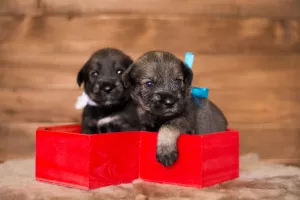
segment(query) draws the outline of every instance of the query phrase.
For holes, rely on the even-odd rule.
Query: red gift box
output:
[[[197,187],[205,187],[236,178],[239,176],[239,132],[234,130],[229,129],[224,132],[212,133],[200,135],[193,135],[183,134],[179,137],[178,144],[178,149],[179,153],[178,160],[170,167],[165,167],[156,161],[156,149],[157,133],[149,132],[127,132],[87,135],[88,134],[80,134],[80,125],[66,125],[62,126],[39,127],[36,132],[36,180],[72,187],[83,189],[93,189],[105,186],[125,183],[129,183],[138,178],[148,181],[163,183]]]

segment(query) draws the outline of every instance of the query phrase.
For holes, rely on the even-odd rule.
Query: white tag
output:
[[[77,97],[77,101],[75,105],[76,110],[77,109],[81,109],[85,107],[86,105],[97,106],[97,103],[96,103],[90,99],[86,93],[84,92],[83,91],[82,95]]]

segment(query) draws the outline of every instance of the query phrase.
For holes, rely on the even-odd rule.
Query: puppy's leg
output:
[[[120,132],[121,130],[121,125],[117,122],[121,121],[120,117],[116,115],[114,116],[110,116],[103,118],[99,120],[98,119],[97,125],[99,130],[103,133],[116,132]]]
[[[163,125],[159,130],[158,134],[156,150],[156,160],[165,166],[171,166],[177,159],[178,155],[177,144],[177,140],[180,135],[180,130],[174,126],[172,125]]]
[[[194,134],[195,132],[195,121],[193,115],[183,115],[179,117],[178,117],[167,122],[161,126],[158,133],[158,137],[156,149],[156,160],[165,166],[171,166],[177,160],[178,156],[177,141],[181,133]]]
[[[98,129],[97,124],[97,120],[96,120],[89,118],[85,117],[83,120],[81,130],[82,128],[81,132],[84,134],[93,134],[100,133],[100,131]]]

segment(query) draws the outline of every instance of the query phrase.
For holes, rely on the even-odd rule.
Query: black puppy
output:
[[[227,120],[221,111],[209,99],[198,99],[204,107],[203,108],[191,97],[191,85],[193,77],[192,71],[179,59],[170,53],[162,51],[151,51],[144,54],[135,61],[125,72],[122,77],[125,86],[129,88],[131,96],[138,105],[140,123],[149,131],[158,131],[158,138],[156,150],[156,157],[159,162],[166,166],[170,166],[176,161],[178,156],[177,145],[177,140],[180,133],[195,134],[199,134],[223,131],[227,129]]]
[[[133,62],[131,58],[120,50],[112,48],[105,48],[97,51],[93,54],[78,73],[77,78],[77,82],[80,87],[83,82],[84,84],[84,90],[89,99],[89,103],[86,105],[82,114],[82,133],[92,134],[97,133],[117,132],[122,131],[135,130],[139,130],[138,123],[133,119],[137,119],[136,114],[136,105],[131,99],[127,89],[125,89],[121,80],[121,76],[123,73]]]

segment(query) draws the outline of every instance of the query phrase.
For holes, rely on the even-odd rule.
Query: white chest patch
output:
[[[97,125],[100,126],[104,125],[105,124],[110,123],[116,120],[120,119],[120,117],[118,116],[110,116],[108,117],[103,118],[99,120],[98,119]]]
[[[76,110],[77,109],[81,109],[85,107],[86,105],[97,106],[98,106],[97,103],[96,103],[90,99],[86,93],[84,91],[81,96],[77,97],[77,101],[75,105]]]

